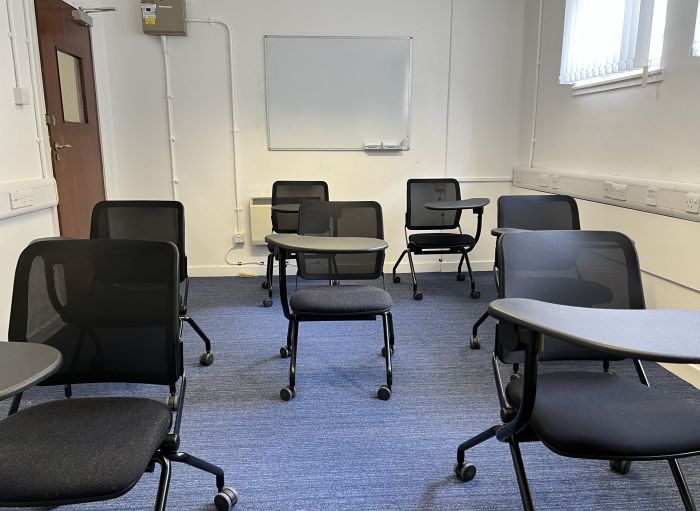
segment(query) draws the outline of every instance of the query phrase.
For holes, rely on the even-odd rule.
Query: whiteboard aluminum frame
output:
[[[263,38],[264,56],[265,100],[266,122],[267,146],[268,151],[358,151],[375,153],[380,152],[386,152],[393,153],[410,150],[412,115],[412,77],[413,55],[413,36],[361,36],[357,35],[353,36],[325,35],[278,35],[265,35]],[[267,92],[268,88],[267,63],[268,58],[266,41],[273,38],[280,39],[376,39],[409,40],[409,58],[408,91],[407,104],[408,108],[406,145],[398,149],[394,148],[381,148],[371,149],[363,146],[356,148],[272,148],[270,144],[270,121]]]

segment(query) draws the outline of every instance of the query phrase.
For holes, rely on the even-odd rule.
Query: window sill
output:
[[[594,79],[577,82],[571,86],[572,95],[576,96],[629,87],[642,86],[642,70],[635,70],[625,73],[621,73],[612,77],[608,77],[601,79]],[[664,74],[662,69],[649,71],[647,78],[646,84],[656,83],[663,80]]]

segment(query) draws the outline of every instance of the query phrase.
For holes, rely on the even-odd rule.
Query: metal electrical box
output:
[[[145,34],[154,35],[178,35],[183,36],[187,34],[186,29],[186,0],[141,0],[141,6],[142,26]]]

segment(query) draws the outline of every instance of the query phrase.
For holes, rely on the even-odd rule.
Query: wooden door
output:
[[[35,0],[36,19],[53,168],[58,190],[58,210],[61,235],[81,238],[88,237],[91,212],[95,203],[104,199],[104,184],[90,33],[90,28],[75,21],[72,16],[73,7],[60,0]]]

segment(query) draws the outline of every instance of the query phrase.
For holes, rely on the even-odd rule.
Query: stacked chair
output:
[[[177,201],[168,201],[114,200],[98,202],[95,206],[92,213],[90,236],[93,239],[126,239],[168,241],[176,245],[179,253],[179,271],[180,293],[179,311],[182,321],[190,325],[205,344],[205,352],[201,354],[199,361],[201,365],[208,366],[212,364],[214,359],[209,338],[189,314],[187,310],[189,283],[185,245],[185,217],[183,204]],[[138,306],[141,300],[150,298],[146,295],[140,296],[132,296],[134,306]]]
[[[120,383],[119,392],[133,389],[122,384],[157,385],[169,388],[168,404],[143,397],[92,397],[55,400],[19,410],[22,394],[15,396],[8,418],[0,421],[0,506],[50,507],[117,498],[131,490],[145,471],[153,471],[156,463],[161,467],[155,511],[165,510],[173,462],[186,464],[215,475],[218,492],[214,500],[218,511],[228,511],[237,501],[236,491],[225,485],[223,469],[179,450],[186,384],[180,335],[179,257],[177,247],[170,242],[121,240],[52,240],[34,241],[19,257],[13,288],[9,332],[10,342],[44,343],[60,350],[64,366],[41,385],[72,385],[98,383]],[[129,297],[136,295],[144,297],[136,306]]]
[[[495,436],[498,440],[509,444],[524,510],[534,509],[519,446],[521,442],[540,441],[555,453],[569,457],[609,460],[612,470],[622,474],[629,472],[631,461],[667,460],[687,511],[695,507],[676,458],[700,454],[700,410],[673,395],[651,389],[639,360],[622,360],[612,354],[582,348],[545,335],[542,349],[529,341],[533,332],[504,321],[497,323],[495,349],[492,359],[502,422],[458,446],[455,473],[465,482],[476,476],[476,467],[465,459],[465,451]],[[568,230],[507,233],[499,238],[497,248],[499,279],[499,298],[528,298],[563,305],[615,309],[641,309],[645,308],[639,264],[633,242],[621,233]],[[639,381],[616,375],[607,368],[611,361],[634,364]],[[538,372],[539,362],[570,361],[573,370]],[[498,363],[512,364],[513,372],[507,385],[503,387]],[[603,363],[603,371],[584,370],[577,361],[597,361]],[[524,363],[524,373],[518,371]]]

